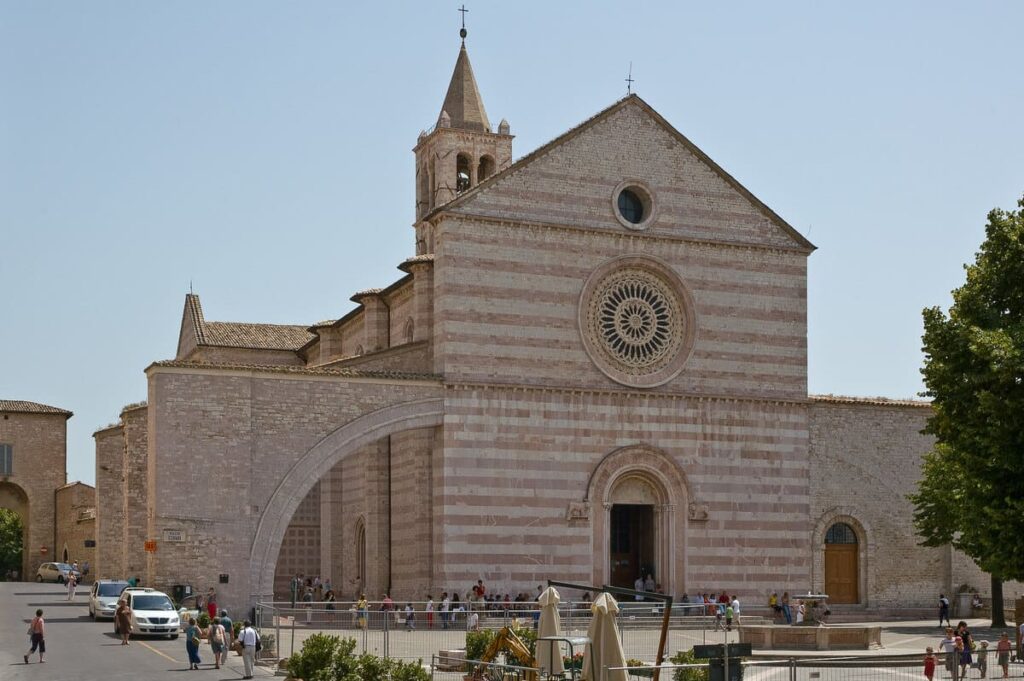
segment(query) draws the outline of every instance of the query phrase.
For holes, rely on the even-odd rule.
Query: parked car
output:
[[[129,587],[121,592],[131,610],[132,635],[165,635],[173,639],[178,638],[180,622],[178,614],[171,599],[164,593],[151,588]],[[114,634],[121,635],[116,617],[114,623]]]
[[[93,619],[106,618],[113,618],[115,613],[118,601],[124,589],[128,586],[128,582],[123,580],[104,580],[96,580],[91,588],[89,599],[89,614]]]
[[[75,569],[67,563],[49,562],[40,565],[37,571],[36,580],[38,582],[50,581],[62,584],[66,582],[69,574],[74,574],[77,581],[81,579],[81,572]]]

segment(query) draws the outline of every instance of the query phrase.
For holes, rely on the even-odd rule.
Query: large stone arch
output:
[[[401,431],[440,426],[443,422],[444,400],[440,398],[429,398],[397,404],[374,411],[357,418],[334,430],[311,448],[292,465],[272,494],[261,516],[252,541],[250,556],[250,592],[252,601],[272,600],[274,575],[277,558],[286,529],[295,511],[314,485],[338,463],[364,446]]]
[[[656,561],[658,577],[667,593],[676,593],[684,587],[686,571],[685,538],[688,519],[688,504],[694,499],[685,473],[667,453],[651,445],[639,444],[616,449],[604,457],[595,468],[588,483],[586,500],[592,509],[592,575],[595,584],[608,584],[610,577],[609,552],[611,509],[615,502],[615,493],[620,490],[629,490],[637,482],[648,487],[653,495],[650,500],[654,506],[656,533]]]
[[[868,557],[876,554],[875,534],[858,509],[845,506],[836,506],[827,510],[818,518],[812,531],[811,542],[811,574],[812,592],[817,593],[825,593],[825,537],[830,527],[837,523],[845,523],[853,529],[858,541],[858,587],[859,605],[871,605],[869,588],[874,582],[873,576],[874,564]]]

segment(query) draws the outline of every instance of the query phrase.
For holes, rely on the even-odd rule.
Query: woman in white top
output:
[[[799,624],[803,623],[805,618],[806,610],[803,600],[798,600],[797,604],[796,615],[796,623]]]
[[[427,595],[427,603],[425,608],[426,616],[426,623],[428,629],[432,629],[433,625],[433,621],[435,605],[431,595]]]

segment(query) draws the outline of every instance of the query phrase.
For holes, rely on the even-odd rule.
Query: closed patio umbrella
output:
[[[593,615],[588,634],[590,641],[584,656],[582,680],[587,681],[627,681],[627,674],[624,670],[606,671],[607,667],[625,667],[625,658],[615,620],[619,609],[617,602],[609,593],[602,593],[594,601],[591,608]]]
[[[557,607],[560,601],[560,597],[555,587],[548,587],[541,595],[538,600],[541,607],[538,628],[538,638],[551,637],[557,637],[562,635],[560,618]],[[539,668],[548,675],[559,675],[563,673],[564,668],[561,650],[559,643],[555,641],[546,641],[538,640],[536,648],[536,657]]]

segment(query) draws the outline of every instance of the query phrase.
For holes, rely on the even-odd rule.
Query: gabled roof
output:
[[[72,412],[56,407],[34,402],[18,400],[6,400],[0,399],[0,412],[15,413],[22,413],[45,414],[63,415],[69,419],[73,414]]]
[[[631,94],[608,107],[502,170],[460,194],[453,200],[437,207],[423,218],[429,220],[442,213],[467,203],[483,191],[527,166],[535,160],[543,156],[629,105],[638,106],[694,155],[760,211],[776,225],[789,235],[798,248],[810,252],[817,249],[808,239],[760,200],[666,120],[637,94]]]
[[[313,338],[306,325],[289,325],[233,322],[205,322],[198,294],[191,294],[186,295],[186,302],[182,329],[184,334],[188,328],[194,336],[195,345],[201,347],[225,347],[247,349],[296,351]]]
[[[490,132],[490,126],[473,72],[464,42],[460,50],[444,102],[438,120],[438,127],[445,125],[452,128],[471,130],[482,132]],[[447,121],[441,124],[446,113]]]

